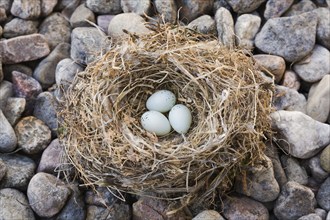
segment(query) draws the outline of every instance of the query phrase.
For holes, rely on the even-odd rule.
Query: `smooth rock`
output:
[[[13,128],[6,118],[1,109],[0,110],[0,152],[3,153],[11,152],[16,149],[17,143],[17,138],[15,134],[15,132]]]
[[[273,127],[279,132],[279,136],[284,139],[288,143],[281,142],[281,147],[293,156],[302,159],[310,158],[316,154],[326,146],[330,143],[330,125],[319,122],[304,114],[300,112],[296,111],[287,111],[281,110],[270,114],[273,122]]]
[[[15,131],[17,136],[18,142],[18,146],[22,148],[22,151],[28,154],[34,154],[38,153],[42,151],[47,147],[51,140],[51,130],[46,126],[44,122],[32,116],[27,116],[20,120],[15,127]]]
[[[86,6],[94,12],[98,14],[109,14],[114,15],[118,14],[122,12],[121,4],[121,0],[86,0]]]
[[[268,0],[266,4],[265,10],[264,13],[264,17],[267,19],[278,17],[279,17],[287,11],[293,3],[295,1],[293,0]]]
[[[306,215],[299,218],[298,220],[322,220],[322,218],[316,214],[312,213],[307,215]]]
[[[132,218],[131,210],[129,205],[125,204],[117,204],[117,203],[112,206],[112,209],[108,209],[103,207],[92,205],[88,205],[87,208],[86,220],[96,220],[94,219],[101,220],[113,220],[117,219],[124,220],[131,220]]]
[[[45,58],[40,62],[34,71],[33,76],[42,86],[42,88],[46,89],[53,85],[55,82],[55,73],[56,67],[59,61],[63,60],[62,59],[70,57],[70,44],[66,43],[60,43],[60,44],[56,46],[54,50]]]
[[[330,177],[328,177],[322,184],[319,189],[316,196],[317,202],[320,207],[328,211],[330,211]]]
[[[6,106],[3,112],[11,126],[15,126],[15,125],[21,117],[21,116],[25,109],[26,103],[26,102],[25,98],[21,98],[13,97],[12,98],[8,98]]]
[[[310,89],[308,96],[307,103],[307,114],[314,119],[321,122],[326,122],[330,114],[330,75],[328,74],[324,76],[320,82],[313,84],[313,85]]]
[[[13,90],[13,86],[11,82],[3,80],[0,84],[0,92],[1,96],[0,103],[0,110],[4,110],[5,107],[7,102],[8,98],[13,96],[14,94]]]
[[[327,216],[327,212],[324,210],[320,208],[316,208],[314,211],[316,215],[317,214],[320,218],[321,216],[321,220],[325,220]]]
[[[225,220],[217,211],[211,210],[206,210],[200,213],[191,220]]]
[[[234,23],[233,18],[231,14],[227,9],[223,8],[219,8],[216,13],[215,16],[214,20],[215,19],[218,35],[218,39],[220,43],[229,48],[233,48],[235,45],[235,40]]]
[[[97,29],[93,27],[79,27],[74,29],[73,28],[71,39],[72,37],[71,44],[71,58],[75,61],[81,64],[85,65],[95,60],[97,56],[103,51],[107,49],[109,43],[105,34]]]
[[[315,43],[315,39],[317,22],[317,18],[315,14],[311,13],[305,13],[300,15],[288,17],[276,18],[270,19],[265,23],[260,32],[256,35],[255,42],[256,47],[262,51],[267,54],[271,54],[276,55],[283,57],[286,61],[291,62],[298,61],[307,55],[313,50]],[[295,31],[299,29],[299,32]]]
[[[35,218],[34,214],[31,208],[27,205],[28,201],[25,195],[21,192],[15,189],[7,188],[5,189],[1,189],[0,192],[0,219],[3,220],[34,220]]]
[[[255,10],[264,2],[266,1],[264,0],[226,0],[235,12],[241,14],[254,11]]]
[[[274,75],[275,81],[277,83],[279,83],[281,80],[285,71],[286,67],[285,61],[282,57],[273,55],[261,54],[256,54],[258,55],[253,55],[253,57],[258,65],[265,69]]]
[[[58,168],[60,167],[64,157],[63,157],[65,152],[63,147],[60,143],[58,139],[54,139],[49,145],[43,152],[41,157],[37,171],[38,172],[43,172],[52,174],[57,175]]]
[[[329,175],[326,171],[322,169],[320,162],[320,157],[318,155],[313,157],[308,160],[308,169],[311,174],[312,178],[318,182],[321,183],[326,179]],[[330,160],[328,162],[330,165]]]
[[[58,2],[58,0],[41,0],[41,16],[45,17],[49,15],[53,12],[53,10]]]
[[[62,86],[65,89],[72,83],[74,78],[77,73],[83,71],[83,67],[74,62],[72,59],[68,58],[62,60],[57,64],[55,76],[56,83],[58,86]]]
[[[175,0],[154,0],[153,4],[154,4],[156,9],[158,13],[162,15],[163,19],[165,22],[174,24],[176,23],[177,15],[177,6]]]
[[[286,155],[282,155],[281,157],[281,161],[287,177],[289,181],[293,181],[302,185],[306,185],[308,182],[308,176],[306,171],[299,163],[295,158],[290,157]]]
[[[41,10],[41,5],[40,0],[14,0],[11,7],[11,14],[15,16],[19,17],[23,19],[36,19],[40,16]]]
[[[321,7],[314,10],[314,11],[317,15],[318,19],[318,23],[316,31],[316,37],[319,43],[325,47],[330,50],[330,27],[329,23],[330,11],[329,7],[327,8],[323,8]]]
[[[322,79],[325,75],[330,74],[330,51],[325,48],[321,46],[317,45],[315,45],[315,46],[310,56],[309,56],[297,63],[293,64],[293,69],[304,81],[309,82],[316,82]]]
[[[314,210],[315,199],[314,194],[308,187],[303,186],[298,183],[290,181],[285,185],[284,185],[280,194],[277,200],[274,208],[274,212],[275,216],[279,219],[288,220],[295,220],[302,216],[306,215],[313,212]]]
[[[35,173],[36,166],[35,162],[31,159],[25,156],[17,154],[0,154],[0,158],[6,166],[7,167],[7,171],[5,175],[0,183],[0,188],[14,188],[22,191],[26,191],[29,182]]]
[[[256,200],[262,202],[268,202],[272,201],[276,199],[280,191],[279,186],[274,176],[273,166],[271,160],[267,157],[265,157],[263,162],[254,166],[250,168],[246,171],[246,179],[242,175],[238,175],[236,179],[235,186],[236,191],[244,195],[251,197]]]
[[[64,206],[71,193],[70,189],[60,180],[54,176],[50,174],[44,173],[36,173],[31,180],[28,186],[27,193],[29,203],[35,213],[42,217],[51,217],[58,213]]]
[[[282,86],[275,86],[275,92],[273,104],[276,109],[277,110],[298,111],[304,113],[306,113],[306,108],[307,102],[305,96],[301,94],[295,90]]]
[[[290,70],[286,70],[283,75],[282,80],[282,81],[281,85],[297,91],[299,90],[300,86],[300,79],[297,74],[293,71]]]
[[[250,14],[243,14],[238,17],[235,26],[236,41],[236,45],[242,48],[249,50],[253,50],[254,48],[254,39],[260,27],[261,22],[261,18],[259,16]]]
[[[284,16],[291,16],[298,15],[303,13],[312,11],[312,10],[316,9],[317,6],[310,0],[301,0],[291,6],[288,11],[285,12]]]
[[[0,3],[0,8],[4,8],[7,13],[11,11],[10,10],[13,0],[1,0]]]
[[[127,34],[123,32],[123,29],[127,30],[128,32],[137,34],[141,35],[143,34],[147,34],[151,32],[145,25],[145,21],[140,15],[133,13],[124,13],[122,14],[116,15],[110,22],[109,24],[108,31],[109,36],[116,39],[120,39],[127,36]]]
[[[222,7],[226,8],[228,10],[232,11],[232,9],[228,2],[225,0],[214,0],[213,9],[213,13],[215,14],[218,9]]]
[[[262,220],[268,220],[269,218],[269,214],[267,208],[262,204],[247,197],[238,197],[234,196],[236,197],[228,197],[230,198],[224,200],[223,202],[224,206],[223,211],[223,215],[226,219],[230,220],[241,219]]]
[[[13,38],[6,40],[0,41],[0,50],[2,50],[2,62],[5,64],[9,64],[18,63],[22,62],[35,60],[43,57],[49,54],[50,50],[46,39],[43,35],[39,34],[32,34],[30,35],[26,35]]]
[[[216,27],[214,19],[210,16],[208,15],[204,15],[197,18],[191,22],[186,26],[191,29],[192,29],[204,34],[215,34],[216,32]]]
[[[29,67],[23,64],[8,64],[3,67],[3,70],[5,75],[5,79],[9,81],[12,81],[12,72],[15,71],[22,73],[29,76],[32,76],[33,70]]]
[[[71,29],[69,21],[60,13],[56,12],[46,17],[40,25],[39,29],[39,33],[44,35],[48,42],[49,46],[51,49],[55,48],[58,44],[63,43],[70,43]]]
[[[177,5],[177,9],[181,8],[179,12],[179,19],[187,23],[191,22],[193,20],[202,15],[207,14],[212,11],[213,5],[214,0],[178,0],[176,1]]]
[[[38,21],[19,19],[21,18],[15,18],[10,21],[11,22],[6,23],[3,29],[3,36],[6,38],[11,38],[23,35],[27,35],[37,33],[38,31],[38,26],[39,22]]]
[[[151,8],[151,1],[149,0],[141,0],[137,1],[125,0],[121,0],[121,7],[124,13],[135,13],[141,15],[141,16],[145,14],[149,14],[149,12]]]
[[[327,147],[323,149],[322,153],[320,155],[320,164],[323,170],[324,170],[329,173],[330,173],[330,162],[329,164],[330,158],[330,145],[327,146]]]
[[[105,187],[99,187],[97,188],[96,189],[97,193],[93,191],[90,190],[86,192],[85,196],[85,200],[86,204],[91,205],[101,206],[106,208],[107,206],[111,206],[119,200]]]
[[[7,171],[7,168],[5,163],[1,160],[0,161],[0,183],[1,181],[5,175]]]
[[[104,33],[108,33],[108,27],[110,22],[114,16],[115,15],[100,15],[98,16],[97,17],[97,24]]]
[[[80,27],[88,27],[92,25],[88,22],[87,21],[94,23],[96,22],[94,13],[88,8],[84,5],[86,4],[80,4],[75,10],[71,16],[70,21],[70,23],[73,28]]]

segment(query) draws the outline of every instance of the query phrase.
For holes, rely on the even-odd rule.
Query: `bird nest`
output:
[[[84,183],[89,186],[106,186],[116,195],[121,196],[120,191],[141,195],[151,195],[172,200],[178,199],[185,205],[190,204],[197,200],[203,201],[231,188],[233,179],[241,170],[260,162],[263,158],[265,146],[263,141],[267,133],[271,132],[269,115],[272,110],[271,105],[273,86],[258,70],[252,58],[237,49],[228,49],[219,44],[213,36],[203,35],[183,27],[161,25],[154,28],[152,33],[141,36],[131,35],[127,38],[117,42],[102,56],[77,75],[70,89],[66,92],[59,116],[61,120],[61,131],[60,138],[70,162],[75,167]],[[160,89],[170,90],[175,94],[179,103],[186,105],[191,110],[193,120],[190,130],[185,135],[174,132],[160,137],[143,129],[140,122],[141,115],[146,111],[146,101],[151,94]]]

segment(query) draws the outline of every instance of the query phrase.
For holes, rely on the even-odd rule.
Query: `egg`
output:
[[[171,129],[171,127],[168,119],[161,113],[157,111],[146,111],[141,117],[141,124],[144,129],[149,132],[154,133],[158,136],[162,136],[167,134],[170,133]]]
[[[190,111],[185,105],[181,104],[177,104],[170,110],[169,115],[169,120],[170,124],[175,131],[181,134],[183,134],[187,133],[191,125],[192,121],[192,116]]]
[[[162,113],[170,111],[170,109],[174,106],[176,102],[176,98],[174,94],[171,91],[167,90],[160,90],[151,95],[148,99],[146,103],[146,105],[147,109],[151,111],[151,110],[155,111],[162,112]]]

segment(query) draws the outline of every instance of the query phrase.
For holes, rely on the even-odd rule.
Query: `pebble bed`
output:
[[[0,0],[0,152],[0,220],[25,219],[110,220],[175,219],[214,220],[228,219],[330,220],[330,21],[330,0],[189,0],[12,0]],[[167,203],[150,198],[131,196],[130,200],[123,202],[110,193],[106,188],[99,187],[99,195],[77,183],[68,184],[57,172],[60,165],[60,158],[64,151],[57,137],[57,126],[56,106],[61,97],[60,87],[67,89],[77,72],[83,71],[86,65],[94,60],[98,52],[107,47],[108,39],[125,38],[123,29],[140,34],[150,32],[143,23],[152,18],[157,19],[156,13],[161,13],[165,22],[175,23],[179,20],[182,24],[203,33],[217,35],[220,43],[228,47],[238,46],[250,51],[258,64],[274,75],[276,90],[274,97],[274,106],[276,110],[271,116],[276,136],[267,145],[265,164],[249,168],[246,174],[248,182],[243,181],[241,177],[237,177],[231,198],[224,198],[221,210],[190,210],[191,215],[180,211],[170,218],[166,216]]]

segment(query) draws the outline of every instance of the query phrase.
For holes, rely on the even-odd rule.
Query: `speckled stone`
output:
[[[316,196],[317,201],[319,206],[324,209],[328,211],[330,211],[330,177],[328,177],[322,184],[319,189]]]
[[[90,9],[85,6],[85,4],[80,4],[75,10],[71,16],[70,21],[70,23],[73,28],[80,27],[87,27],[92,26],[88,21],[95,23],[96,19],[94,14]]]
[[[3,113],[1,109],[0,110],[0,152],[2,153],[6,153],[11,152],[16,149],[17,143],[17,138],[16,136],[13,128]]]
[[[320,156],[320,162],[321,166],[326,172],[330,173],[330,162],[329,164],[330,158],[330,145],[329,145],[325,148],[324,148]]]
[[[44,17],[50,15],[53,11],[54,8],[58,2],[58,0],[41,0],[41,16]]]
[[[64,149],[62,145],[60,144],[58,139],[54,139],[49,145],[43,152],[41,157],[37,171],[38,172],[43,172],[57,175],[56,169],[60,167],[64,153]]]
[[[314,10],[317,6],[310,0],[302,0],[300,1],[299,1],[295,4],[294,4],[290,7],[288,11],[285,12],[284,16],[292,16],[300,14]]]
[[[300,86],[301,85],[300,80],[298,76],[295,72],[290,70],[286,70],[283,76],[282,80],[281,85],[297,91],[299,90]]]
[[[294,0],[268,0],[266,4],[266,7],[264,13],[264,17],[267,19],[278,17],[285,13],[284,12],[288,10],[292,4],[293,4]]]
[[[197,31],[204,34],[215,34],[216,32],[216,27],[214,19],[210,16],[208,15],[204,15],[197,18],[188,24],[187,27]]]
[[[214,0],[178,0],[176,1],[177,5],[177,9],[181,8],[179,12],[179,17],[183,22],[188,23],[200,16],[205,14],[209,14],[209,12],[211,12],[213,8],[213,4]]]
[[[151,1],[149,0],[141,0],[137,1],[125,0],[121,0],[121,6],[124,13],[135,13],[140,15],[149,14],[149,12],[151,8]]]
[[[165,22],[172,23],[172,24],[176,23],[177,15],[177,6],[175,0],[154,0],[154,4],[158,13],[162,15]]]
[[[254,39],[256,35],[259,30],[261,23],[261,19],[259,16],[250,14],[243,14],[238,17],[236,22],[235,24],[236,44],[240,47],[249,50],[253,50],[254,48]]]
[[[244,13],[251,12],[257,9],[265,0],[226,0],[235,12],[242,14]]]
[[[107,14],[114,15],[118,14],[122,12],[121,4],[121,0],[86,0],[86,6],[94,12],[98,14]]]
[[[33,34],[38,32],[38,26],[39,22],[34,20],[26,20],[18,18],[14,18],[9,22],[4,25],[3,32],[3,36],[6,38],[10,38],[19,36],[24,35]]]
[[[14,0],[11,7],[11,14],[15,16],[19,17],[23,19],[36,19],[40,16],[41,12],[41,7],[40,0]]]
[[[4,113],[9,123],[13,126],[15,126],[15,125],[21,117],[21,116],[25,109],[26,103],[26,102],[25,98],[21,98],[14,97],[7,99],[7,103],[6,106],[4,110]]]
[[[282,155],[281,157],[281,161],[287,177],[289,181],[294,181],[302,185],[306,185],[308,182],[308,176],[306,171],[304,167],[299,164],[298,160],[295,159],[286,155]]]
[[[4,110],[5,107],[7,102],[8,98],[13,96],[14,94],[13,90],[13,86],[11,82],[5,80],[0,83],[0,92],[1,96],[0,103],[0,109],[3,110]]]
[[[214,18],[216,23],[216,26],[218,34],[218,39],[221,44],[229,48],[233,48],[235,45],[235,37],[234,26],[234,22],[233,18],[231,14],[227,9],[223,8],[219,8],[216,13]]]

